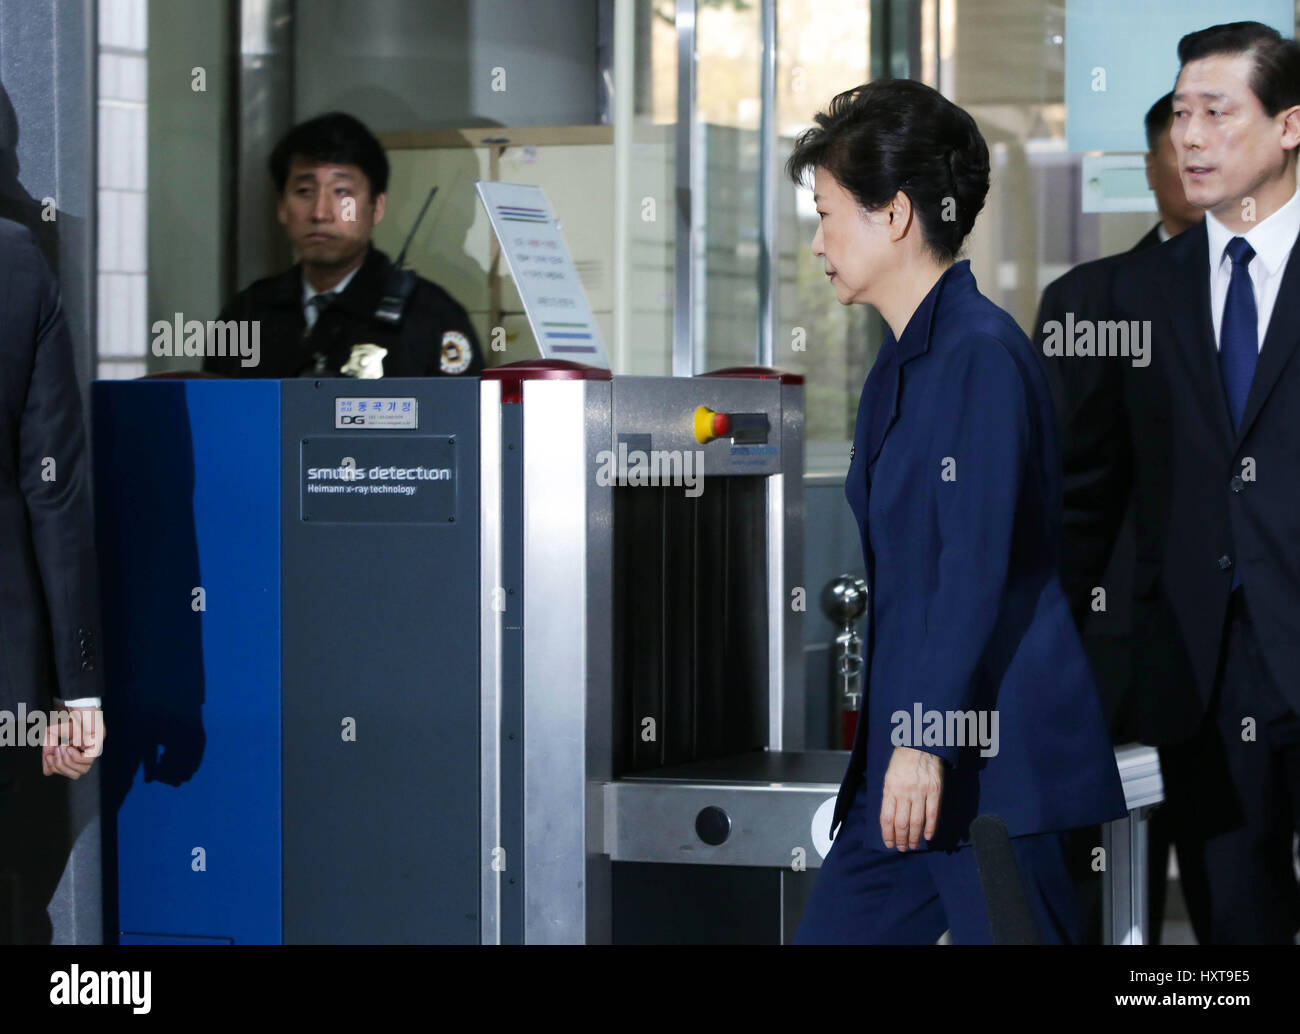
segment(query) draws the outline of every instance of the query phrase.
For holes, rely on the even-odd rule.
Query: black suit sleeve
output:
[[[485,365],[481,347],[469,316],[462,306],[440,289],[434,289],[415,321],[420,333],[429,343],[424,376],[455,375],[471,377],[480,375]],[[460,354],[464,342],[468,342],[468,365],[461,369],[457,369],[463,358]]]
[[[456,320],[462,333],[468,338],[472,349],[470,366],[464,372],[464,376],[480,376],[485,367],[484,357],[481,346],[471,322],[466,312],[458,306]]]
[[[1045,357],[1061,430],[1062,456],[1063,511],[1060,577],[1078,628],[1082,628],[1090,607],[1093,589],[1102,582],[1128,503],[1132,485],[1132,453],[1124,394],[1124,366],[1118,359],[1093,357]],[[1044,292],[1034,331],[1039,354],[1043,355],[1046,323],[1055,320],[1064,323],[1067,312],[1073,312],[1076,319],[1108,319],[1112,262],[1082,266],[1050,285]]]
[[[103,681],[99,654],[100,602],[90,495],[90,477],[82,406],[69,330],[62,310],[55,278],[33,244],[22,260],[39,296],[33,366],[19,433],[20,486],[29,516],[31,540],[49,617],[59,696],[66,700],[103,695]]]

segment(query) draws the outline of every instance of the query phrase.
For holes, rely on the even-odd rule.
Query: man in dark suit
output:
[[[0,707],[9,731],[0,737],[0,825],[4,825],[16,783],[36,753],[21,749],[40,728],[21,717],[59,705],[67,712],[47,725],[41,748],[42,772],[76,779],[88,772],[102,747],[104,735],[100,702],[103,677],[98,663],[99,599],[82,410],[69,334],[59,303],[57,284],[28,229],[0,219],[0,544]],[[0,938],[6,937],[10,918],[0,913]]]
[[[1065,535],[1061,560],[1062,582],[1092,666],[1112,742],[1120,744],[1155,736],[1140,673],[1133,670],[1131,650],[1133,569],[1135,552],[1132,505],[1128,506],[1115,544],[1107,559],[1080,547],[1078,521],[1089,513],[1090,457],[1103,442],[1094,441],[1095,430],[1108,425],[1093,414],[1122,405],[1123,382],[1118,365],[1128,359],[1090,356],[1044,356],[1061,427]],[[1160,220],[1129,250],[1128,255],[1153,248],[1201,222],[1204,211],[1187,201],[1172,140],[1172,95],[1160,97],[1145,114],[1147,182],[1155,197]],[[1049,325],[1063,326],[1067,319],[1097,323],[1111,318],[1110,272],[1119,255],[1081,264],[1046,286],[1034,326],[1036,350],[1043,356]],[[1151,907],[1150,941],[1159,944],[1163,918],[1169,838],[1165,813],[1157,808],[1149,819],[1148,901]],[[1100,874],[1093,871],[1092,854],[1101,837],[1096,828],[1072,835],[1071,864],[1087,905],[1086,925],[1090,942],[1100,943]],[[1146,646],[1174,657],[1161,666],[1175,663],[1183,647],[1175,635]],[[1104,575],[1096,582],[1096,571],[1104,565]]]
[[[1099,574],[1132,493],[1136,539],[1133,603],[1133,664],[1143,679],[1145,730],[1162,749],[1167,813],[1179,848],[1181,883],[1201,943],[1292,943],[1300,922],[1300,897],[1292,862],[1292,842],[1300,820],[1300,574],[1295,559],[1300,533],[1300,486],[1293,475],[1300,457],[1300,362],[1293,361],[1300,341],[1300,197],[1296,191],[1296,149],[1300,144],[1300,46],[1259,23],[1233,23],[1191,33],[1180,41],[1172,136],[1187,198],[1208,213],[1204,222],[1157,248],[1126,256],[1110,266],[1112,315],[1149,339],[1148,364],[1114,363],[1123,378],[1123,403],[1094,408],[1088,468],[1080,473],[1092,490],[1077,502],[1071,544]],[[1173,632],[1186,648],[1176,658],[1158,646]]]
[[[1131,630],[1129,599],[1132,583],[1133,543],[1130,511],[1106,565],[1105,576],[1099,583],[1089,584],[1086,571],[1095,568],[1097,561],[1071,549],[1062,559],[1062,579],[1096,674],[1107,721],[1117,744],[1140,737],[1141,732],[1129,711],[1132,674],[1127,645]],[[1070,504],[1087,489],[1069,461],[1076,449],[1087,448],[1093,407],[1119,403],[1121,387],[1118,364],[1128,360],[1098,361],[1097,356],[1046,357],[1049,380],[1056,400],[1065,457],[1064,488],[1067,527],[1078,511]],[[1128,255],[1154,247],[1200,222],[1204,213],[1186,200],[1171,139],[1172,94],[1166,94],[1154,103],[1145,116],[1147,181],[1155,197],[1160,220],[1129,250]],[[1111,268],[1120,256],[1112,256],[1079,265],[1048,285],[1043,293],[1033,331],[1038,352],[1044,355],[1045,327],[1054,322],[1062,325],[1070,313],[1076,322],[1086,319],[1096,322],[1110,318],[1109,279]],[[1104,601],[1093,597],[1097,584],[1106,589]]]

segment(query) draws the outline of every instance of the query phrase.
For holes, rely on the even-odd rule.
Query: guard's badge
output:
[[[389,350],[372,343],[364,343],[352,346],[350,357],[340,370],[341,375],[362,379],[378,379],[384,376],[382,362]]]
[[[472,347],[467,337],[459,331],[450,330],[443,333],[441,345],[440,366],[444,374],[459,374],[465,371],[470,365],[472,356]]]

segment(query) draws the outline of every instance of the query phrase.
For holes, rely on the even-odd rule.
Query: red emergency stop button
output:
[[[698,442],[704,444],[716,438],[726,436],[730,433],[730,420],[728,414],[716,412],[704,406],[699,406],[695,412],[694,419],[694,432]]]

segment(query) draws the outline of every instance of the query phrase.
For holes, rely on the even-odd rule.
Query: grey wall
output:
[[[360,5],[352,0],[313,0],[295,5],[294,110],[299,119],[332,109],[347,110],[378,131],[497,124],[512,126],[590,124],[599,122],[598,0],[550,0],[522,3],[517,0],[376,0]],[[493,69],[505,69],[504,91],[493,90]]]
[[[94,109],[94,7],[90,0],[7,0],[0,8],[0,215],[32,228],[59,280],[83,386],[89,381],[93,337],[95,124]],[[101,885],[97,771],[73,784],[61,777],[44,779],[34,752],[31,764],[23,764],[9,828],[0,833],[0,893],[11,895],[16,885],[23,906],[12,929],[0,931],[0,941],[11,936],[24,943],[96,943],[101,937]],[[42,200],[53,198],[56,214],[52,222],[42,219]]]

